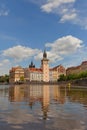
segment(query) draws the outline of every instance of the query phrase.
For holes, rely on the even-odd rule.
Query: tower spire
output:
[[[47,56],[46,49],[44,49],[43,58],[45,58],[46,60]]]

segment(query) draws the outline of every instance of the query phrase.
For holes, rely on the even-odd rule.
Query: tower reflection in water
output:
[[[49,107],[51,100],[57,101],[55,102],[63,104],[65,102],[65,98],[64,93],[60,93],[60,87],[58,86],[41,85],[17,85],[9,87],[9,98],[10,102],[26,102],[27,104],[28,105],[29,105],[31,109],[35,106],[33,105],[37,105],[35,103],[39,102],[39,103],[41,107],[40,109],[43,113],[43,119],[47,119],[49,110],[50,109],[50,105]]]
[[[47,119],[47,113],[49,109],[50,100],[50,96],[49,85],[43,85],[43,93],[42,97],[43,95],[42,100],[42,107],[43,115],[43,119]]]

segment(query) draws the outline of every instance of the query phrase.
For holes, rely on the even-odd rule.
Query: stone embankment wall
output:
[[[87,78],[83,79],[80,79],[72,81],[72,85],[73,84],[81,86],[87,86]]]
[[[87,87],[87,78],[83,78],[85,79],[80,79],[69,81],[61,81],[57,83],[60,85],[61,85],[65,86],[69,84],[69,83],[73,86],[83,86]]]

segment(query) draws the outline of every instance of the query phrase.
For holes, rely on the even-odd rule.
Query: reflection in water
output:
[[[87,128],[87,89],[78,88],[74,87],[76,88],[71,87],[70,90],[67,86],[61,87],[57,85],[14,85],[16,86],[11,86],[5,87],[7,86],[1,87],[0,88],[0,120],[1,122],[4,121],[11,125],[11,128],[20,129],[18,128],[22,129],[24,128],[23,124],[33,123],[36,124],[37,130],[38,130],[38,125],[42,124],[39,127],[43,130],[47,129],[48,130],[86,130]],[[44,127],[43,121],[44,119],[46,122],[45,126]],[[43,120],[39,120],[39,119],[43,119]],[[74,126],[73,124],[74,122]]]
[[[37,103],[39,100],[39,103],[42,99],[42,86],[37,86],[39,85],[33,86],[35,85],[31,85],[27,87],[28,91],[27,92],[28,97],[29,101],[28,99],[29,102],[29,106],[32,108],[36,101]]]
[[[59,101],[60,97],[60,87],[56,86],[52,87],[54,88],[53,95],[54,95],[54,99],[55,101]]]
[[[50,95],[49,90],[49,85],[43,85],[43,96],[42,100],[43,98],[42,103],[42,107],[43,115],[43,119],[47,119],[47,113],[49,109],[50,98],[49,95],[50,97],[49,93]]]
[[[14,102],[12,101],[17,102],[23,101],[24,97],[24,87],[25,86],[21,87],[17,85],[9,87],[9,98],[10,102]]]
[[[10,102],[18,102],[27,101],[31,109],[32,109],[35,103],[35,102],[39,101],[42,107],[43,115],[43,119],[46,119],[47,118],[47,114],[50,100],[49,93],[49,85],[37,86],[39,85],[34,86],[36,85],[25,86],[21,86],[15,85],[15,87],[13,86],[12,85],[9,89],[9,98]]]

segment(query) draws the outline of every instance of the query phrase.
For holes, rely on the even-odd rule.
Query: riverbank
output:
[[[80,79],[72,81],[72,85],[73,84],[81,86],[86,86],[87,88],[87,78],[83,79]]]
[[[87,78],[83,78],[85,79],[80,79],[67,81],[62,81],[58,82],[59,85],[63,85],[61,84],[65,85],[69,85],[69,84],[73,86],[82,86],[87,87]]]
[[[39,85],[55,85],[66,86],[70,84],[73,86],[83,86],[87,87],[87,78],[83,78],[85,79],[80,79],[67,81],[51,82],[29,82],[31,81],[26,82],[22,82],[10,83],[12,84],[8,83],[4,82],[6,83],[0,83],[0,85],[11,85],[11,84],[15,85],[28,84],[32,85],[30,84],[34,85],[38,84]]]

